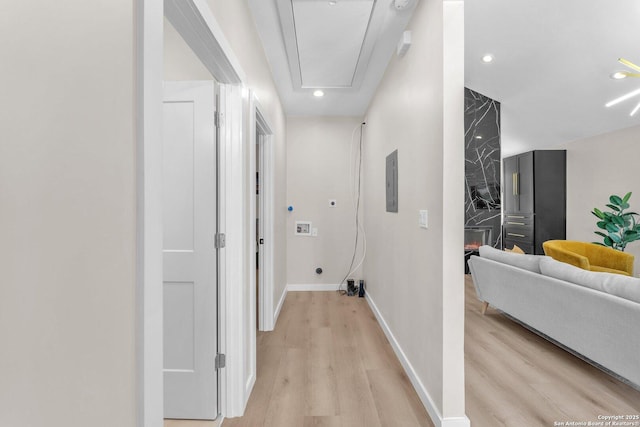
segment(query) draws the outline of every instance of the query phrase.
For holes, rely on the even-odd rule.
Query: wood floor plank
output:
[[[164,419],[164,427],[211,427],[215,425],[214,421],[189,420],[182,420]],[[229,425],[225,423],[225,427]]]
[[[308,350],[305,348],[286,348],[283,355],[277,374],[273,391],[266,413],[264,423],[265,427],[294,427],[301,426],[304,420],[305,388],[306,367]]]
[[[274,390],[275,383],[281,361],[283,358],[283,354],[286,349],[284,346],[262,345],[260,353],[257,356],[257,375],[255,384],[252,393],[252,397],[248,402],[241,423],[236,424],[233,418],[225,420],[225,426],[251,427],[264,425],[269,403]],[[259,332],[258,335],[263,335],[265,332]]]
[[[367,374],[371,387],[381,426],[385,427],[388,426],[421,427],[418,421],[409,402],[405,397],[404,389],[402,383],[402,378],[399,372],[394,369],[376,369],[374,370],[367,370]]]
[[[330,327],[329,306],[329,297],[327,292],[312,292],[311,294],[310,304],[307,308],[306,312],[307,316],[306,321],[310,327]]]
[[[309,347],[307,369],[306,384],[305,415],[314,416],[333,416],[339,414],[339,405],[337,389],[337,383],[335,366],[336,362],[334,358],[332,332],[330,327],[311,327],[309,335]]]
[[[304,419],[304,423],[303,427],[343,427],[342,420],[340,416],[306,416]]]
[[[340,409],[340,413],[343,417],[344,422],[348,421],[355,427],[381,427],[377,412],[368,377],[363,365],[361,358],[357,356],[357,349],[352,342],[352,346],[334,346],[335,358],[337,361],[337,383]]]
[[[402,369],[385,335],[373,314],[368,307],[358,307],[361,313],[356,317],[352,326],[356,344],[359,350],[359,354],[362,359],[365,369],[384,369],[392,367],[396,369]]]

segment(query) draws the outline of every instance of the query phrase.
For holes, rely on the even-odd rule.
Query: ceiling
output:
[[[609,75],[616,70],[628,70],[616,61],[620,56],[640,64],[640,2],[636,0],[534,0],[525,1],[503,0],[466,0],[465,5],[465,86],[501,102],[502,154],[507,155],[537,148],[553,148],[564,142],[576,140],[640,124],[640,113],[630,118],[629,114],[640,100],[639,96],[606,109],[606,103],[640,86],[640,78],[612,80]],[[488,53],[494,55],[495,60],[487,65],[480,58]]]
[[[640,65],[640,0],[518,0],[465,0],[465,86],[501,102],[502,111],[502,146],[504,155],[540,148],[553,148],[563,143],[640,124],[640,112],[631,118],[629,114],[640,100],[638,96],[606,109],[605,103],[640,86],[640,78],[611,79],[609,74],[626,68],[616,61],[622,56]],[[395,10],[393,0],[339,0],[332,7],[327,0],[248,0],[287,115],[364,115],[416,5],[416,0],[411,1],[405,10]],[[311,95],[315,88],[323,88],[325,96],[317,100]],[[494,55],[494,61],[488,64],[482,62],[481,57],[488,53]]]
[[[394,0],[308,0],[248,0],[285,110],[288,115],[330,115],[363,116],[391,58],[395,53],[397,45],[416,5],[416,0],[406,1],[406,7],[397,10]],[[317,89],[322,89],[324,96],[316,99],[312,93]]]

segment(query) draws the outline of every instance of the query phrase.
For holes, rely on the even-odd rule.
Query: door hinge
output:
[[[215,357],[215,369],[218,370],[222,368],[225,368],[226,364],[226,356],[225,354],[217,353]]]
[[[222,121],[224,117],[223,113],[216,111],[214,114],[214,119],[215,127],[219,129],[221,127],[222,123]]]
[[[224,248],[226,245],[226,237],[224,233],[216,233],[215,238],[215,248],[217,249]]]

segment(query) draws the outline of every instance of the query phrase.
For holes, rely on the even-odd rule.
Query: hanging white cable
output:
[[[366,256],[367,247],[366,242],[366,233],[363,225],[361,221],[358,221],[363,240],[362,249],[362,256],[360,260],[356,265],[356,266],[352,268],[347,277],[356,272],[361,265],[362,265],[364,260]],[[361,133],[361,142],[359,148],[359,155],[361,160],[363,155],[362,151],[363,147],[363,143],[362,142],[363,136]],[[357,190],[359,194],[362,187],[358,186]],[[359,169],[359,175],[362,174],[361,166]],[[356,215],[360,213],[357,211]],[[363,129],[360,130],[363,132]],[[354,185],[355,188],[355,182]]]
[[[349,186],[352,190],[351,192],[355,215],[356,231],[354,242],[353,256],[347,274],[339,284],[339,292],[344,293],[342,286],[352,273],[353,274],[362,264],[366,255],[366,235],[364,232],[364,228],[360,220],[361,185],[362,183],[362,162],[363,128],[365,124],[364,122],[354,128],[351,139],[350,156],[350,161]],[[354,141],[355,131],[360,127],[360,137],[358,141],[356,154],[357,162],[352,159],[354,156]],[[359,262],[355,263],[359,246],[360,236],[362,234],[362,256]],[[353,171],[357,163],[357,173]]]

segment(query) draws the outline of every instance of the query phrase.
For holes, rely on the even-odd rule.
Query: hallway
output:
[[[405,427],[419,426],[426,427],[433,425],[366,301],[362,298],[341,296],[335,292],[289,292],[274,331],[258,333],[257,380],[244,416],[223,421],[224,427],[241,427],[275,426],[280,427],[335,426],[364,427],[401,425]]]

